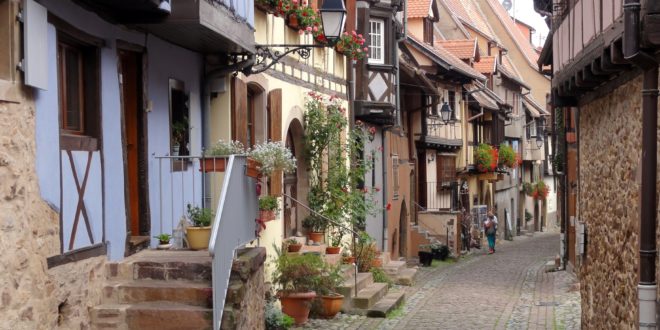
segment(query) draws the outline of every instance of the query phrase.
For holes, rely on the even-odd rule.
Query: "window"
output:
[[[438,190],[445,188],[450,188],[451,184],[456,178],[456,162],[455,157],[451,156],[437,156],[437,162],[436,160],[437,170],[437,178],[438,184],[437,186]]]
[[[384,41],[385,37],[384,20],[380,19],[370,19],[369,46],[369,58],[368,62],[374,64],[384,64],[385,62]]]
[[[61,132],[65,135],[87,136],[96,138],[99,134],[99,108],[98,99],[99,95],[98,68],[98,49],[78,41],[61,33],[58,37],[57,57],[58,65],[60,115],[60,124]]]
[[[425,18],[424,21],[424,29],[423,34],[424,42],[433,46],[434,42],[433,21],[429,18]]]
[[[170,79],[169,83],[170,89],[170,121],[171,143],[171,155],[177,156],[181,155],[182,156],[190,155],[189,144],[190,140],[189,131],[189,119],[188,96],[185,92],[184,83],[178,80]]]
[[[399,156],[397,155],[393,155],[391,157],[392,161],[392,165],[393,187],[393,200],[397,200],[399,196]]]
[[[529,138],[533,138],[537,136],[536,120],[534,119],[533,118],[529,126]]]

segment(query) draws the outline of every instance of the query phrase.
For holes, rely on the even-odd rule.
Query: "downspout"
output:
[[[640,265],[638,290],[639,308],[639,329],[656,329],[656,306],[657,284],[655,276],[657,251],[656,246],[656,227],[657,215],[656,204],[657,128],[658,76],[658,63],[652,55],[640,50],[641,21],[640,16],[641,5],[639,0],[626,0],[624,4],[624,29],[623,52],[625,58],[643,70],[642,105],[642,167],[640,228],[639,259]]]
[[[381,137],[381,142],[382,150],[381,161],[383,180],[382,198],[384,206],[387,205],[388,197],[388,181],[387,160],[390,159],[386,157],[389,150],[386,146],[385,141],[386,143],[385,135],[389,127],[383,127]],[[387,251],[388,243],[388,211],[386,207],[383,207],[382,234],[382,244],[381,251]]]

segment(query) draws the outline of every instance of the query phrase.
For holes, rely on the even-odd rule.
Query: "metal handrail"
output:
[[[331,219],[330,219],[323,215],[311,209],[310,207],[289,195],[284,193],[282,195],[288,198],[317,216],[336,226],[341,227],[349,231],[353,234],[353,243],[355,248],[357,245],[356,238],[357,240],[358,233],[352,229]],[[354,296],[357,297],[358,289],[357,291],[358,265],[358,261],[356,257],[354,264],[354,279],[355,281]]]

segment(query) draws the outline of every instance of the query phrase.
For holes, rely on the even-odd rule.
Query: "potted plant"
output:
[[[498,164],[512,169],[518,165],[517,158],[517,154],[509,144],[503,143],[499,146],[498,159]]]
[[[534,183],[534,188],[532,193],[532,197],[536,200],[545,200],[549,192],[549,188],[547,186],[544,181],[540,180],[535,184]]]
[[[188,217],[193,225],[186,228],[186,235],[190,249],[197,250],[207,249],[211,232],[211,223],[214,215],[212,210],[207,208],[202,208],[188,204],[187,207],[187,211]]]
[[[269,176],[276,171],[282,170],[285,173],[292,173],[296,168],[296,160],[290,150],[285,146],[283,142],[276,142],[268,141],[254,146],[254,148],[249,153],[250,158],[259,165],[259,173],[264,176]]]
[[[327,224],[326,220],[321,217],[317,215],[312,214],[305,218],[302,223],[303,227],[307,229],[308,233],[306,234],[311,241],[320,243],[324,241],[325,231]]]
[[[293,238],[292,238],[285,240],[284,244],[286,245],[288,253],[289,252],[298,252],[301,250],[302,246],[302,245],[300,242]]]
[[[228,156],[239,154],[246,154],[247,151],[244,146],[240,141],[225,141],[221,139],[214,146],[210,148],[204,153],[204,157],[200,163],[200,171],[205,173],[212,172],[224,172]]]
[[[374,259],[378,258],[378,251],[374,243],[374,240],[365,232],[361,232],[358,238],[354,253],[355,258],[357,263],[359,272],[366,272],[370,270],[373,266]]]
[[[339,254],[341,249],[341,243],[345,232],[343,228],[337,226],[332,232],[330,235],[330,246],[326,246],[326,254]]]
[[[259,198],[259,209],[260,213],[259,218],[264,221],[270,221],[275,219],[276,215],[279,211],[279,205],[278,201],[276,197],[267,195],[268,196],[263,196]]]
[[[346,56],[350,59],[355,60],[361,60],[366,57],[368,52],[368,48],[366,47],[363,48],[365,41],[362,35],[357,33],[355,30],[351,32],[344,32],[340,38],[335,45],[336,51]]]
[[[475,151],[475,161],[477,168],[478,172],[486,172],[493,171],[497,168],[498,160],[498,150],[487,144],[481,143]]]
[[[170,242],[171,236],[170,234],[163,233],[153,237],[159,240],[159,244],[157,247],[157,249],[163,250],[165,249],[169,249],[171,246]]]
[[[431,244],[430,245],[431,250],[433,258],[433,259],[438,260],[442,260],[442,261],[446,260],[449,255],[449,249],[446,245],[435,243]]]
[[[185,142],[185,135],[188,128],[188,123],[186,117],[181,121],[177,121],[172,124],[172,156],[176,156],[180,155],[180,151],[181,147]]]
[[[341,255],[342,257],[342,263],[345,264],[354,264],[355,262],[355,257],[353,256],[351,256],[350,252],[346,251],[343,251]]]
[[[427,267],[431,265],[433,258],[433,254],[431,250],[431,244],[425,244],[419,246],[419,251],[418,253],[420,264]]]
[[[265,330],[285,330],[291,328],[294,324],[294,319],[287,315],[283,313],[280,308],[276,306],[273,299],[268,299],[264,310],[265,314]]]
[[[340,266],[333,266],[326,263],[315,289],[317,296],[320,296],[321,306],[319,313],[323,318],[330,319],[334,317],[341,309],[344,296],[338,293],[337,289],[344,281]]]
[[[315,254],[289,255],[276,248],[277,254],[273,276],[273,283],[279,287],[278,295],[282,305],[282,311],[286,314],[294,318],[297,326],[306,323],[309,315],[312,300],[316,297],[316,293],[314,289],[319,280],[324,265],[323,261],[319,255]]]

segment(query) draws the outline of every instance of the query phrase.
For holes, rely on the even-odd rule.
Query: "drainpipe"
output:
[[[382,173],[383,177],[382,198],[384,206],[388,205],[387,204],[388,198],[388,180],[387,161],[389,158],[387,154],[388,150],[385,143],[386,142],[385,135],[389,128],[390,127],[383,127],[382,131],[381,140],[382,151],[381,158]],[[388,211],[386,207],[383,207],[382,232],[382,244],[381,251],[387,251],[388,243]]]
[[[638,289],[639,309],[639,329],[656,329],[656,306],[657,284],[655,276],[657,251],[656,246],[656,223],[657,219],[656,198],[657,134],[658,70],[658,63],[652,55],[640,50],[640,13],[641,5],[639,0],[626,0],[624,4],[624,32],[623,49],[624,57],[632,63],[644,70],[642,94],[642,165],[640,228],[640,237],[639,256],[640,268]]]

